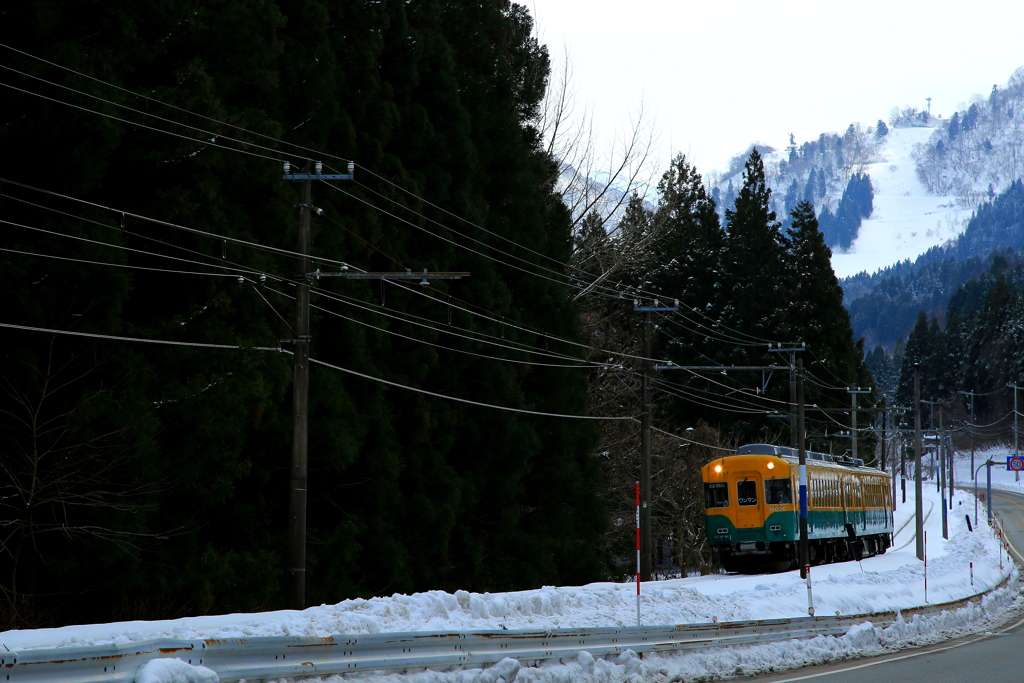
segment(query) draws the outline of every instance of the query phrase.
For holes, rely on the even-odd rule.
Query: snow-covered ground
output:
[[[1024,472],[1018,477],[1016,473],[1006,469],[1006,458],[1015,455],[1013,445],[1007,445],[975,450],[974,463],[975,469],[979,468],[977,481],[979,493],[984,493],[986,488],[986,468],[981,467],[989,458],[997,464],[991,465],[991,483],[993,489],[1013,491],[1024,494]],[[954,480],[957,487],[964,486],[970,488],[974,486],[973,474],[971,468],[969,451],[957,451],[955,455],[955,467]],[[969,500],[972,510],[975,500],[972,495]],[[1024,447],[1020,452],[1024,456]],[[929,460],[928,467],[933,466]]]
[[[915,144],[927,142],[934,128],[892,128],[877,153],[877,160],[863,169],[870,175],[874,192],[874,209],[870,218],[863,221],[857,238],[846,253],[833,255],[832,266],[839,279],[864,271],[873,272],[905,259],[912,260],[932,247],[954,238],[964,230],[973,210],[959,207],[955,196],[934,196],[918,179],[912,154]]]
[[[129,622],[0,633],[0,643],[10,650],[133,641],[158,637],[219,638],[283,635],[324,636],[342,633],[503,629],[539,629],[636,624],[635,584],[598,583],[580,587],[553,587],[503,594],[434,591],[420,594],[353,600],[296,611],[198,617],[158,622]],[[697,676],[722,676],[783,669],[932,642],[989,626],[1012,602],[1017,590],[1015,581],[970,607],[932,617],[918,617],[881,629],[863,623],[842,636],[695,652],[648,655],[641,659],[629,652],[615,659],[595,659],[585,653],[570,663],[548,663],[532,668],[509,662],[487,669],[346,675],[368,683],[498,683],[498,679],[550,683],[653,679],[668,676],[674,680],[691,680]],[[717,575],[643,583],[641,605],[644,625],[671,624],[803,616],[807,614],[807,587],[796,571],[762,576]],[[897,509],[895,546],[885,555],[854,562],[815,567],[812,571],[814,606],[817,614],[863,614],[925,605],[924,565],[916,559],[912,497]],[[928,604],[959,600],[993,588],[1017,570],[1004,558],[1001,570],[999,543],[984,524],[970,532],[961,516],[951,517],[950,540],[942,540],[938,495],[926,485],[924,499],[928,554]]]

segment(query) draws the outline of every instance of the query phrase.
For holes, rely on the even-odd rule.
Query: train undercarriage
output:
[[[798,542],[792,541],[774,542],[743,542],[735,544],[714,546],[719,562],[726,571],[742,573],[759,573],[780,572],[799,568]],[[884,554],[891,545],[891,534],[879,534],[854,538],[840,537],[809,540],[809,559],[812,566],[847,561]]]

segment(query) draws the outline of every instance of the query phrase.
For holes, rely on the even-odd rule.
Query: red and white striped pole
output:
[[[636,535],[636,584],[637,606],[637,626],[641,625],[640,589],[641,583],[641,542],[640,519],[640,483],[636,481],[635,490],[636,511],[635,515]]]

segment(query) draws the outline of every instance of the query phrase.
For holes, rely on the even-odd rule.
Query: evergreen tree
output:
[[[861,355],[855,348],[848,314],[842,304],[843,293],[831,265],[831,251],[826,244],[820,231],[810,203],[801,202],[791,214],[792,224],[789,230],[792,274],[788,279],[794,283],[790,298],[788,327],[794,338],[804,342],[814,351],[815,359],[809,366],[827,370],[832,378],[842,377],[852,386],[869,386],[870,378],[863,366]]]
[[[791,337],[786,325],[785,310],[789,302],[789,270],[786,266],[788,243],[770,206],[771,189],[766,184],[762,159],[755,148],[745,165],[743,186],[738,193],[733,208],[726,210],[727,231],[722,264],[723,277],[729,284],[728,296],[721,302],[721,317],[728,327],[743,330],[752,336],[760,338],[785,339]]]
[[[473,275],[457,284],[436,283],[428,293],[393,287],[335,279],[316,281],[312,356],[381,379],[459,398],[542,412],[584,414],[588,387],[578,369],[528,366],[529,354],[475,342],[488,334],[524,348],[545,348],[547,337],[578,339],[579,320],[564,284],[530,274],[571,257],[570,219],[551,185],[555,163],[540,150],[535,121],[550,65],[525,8],[498,0],[359,4],[314,0],[298,3],[58,6],[33,0],[11,8],[0,28],[0,42],[215,121],[194,118],[21,55],[10,64],[32,75],[211,131],[201,134],[68,92],[71,103],[187,136],[178,138],[21,93],[5,102],[0,142],[24,178],[53,177],[52,190],[229,238],[294,250],[296,188],[281,180],[280,158],[301,162],[295,145],[358,161],[359,185],[312,188],[324,215],[313,222],[313,254],[366,270],[469,270]],[[92,370],[60,400],[70,407],[103,388],[103,397],[72,416],[80,439],[107,427],[125,436],[118,452],[126,469],[109,483],[130,494],[136,512],[70,508],[70,524],[137,534],[135,547],[59,534],[29,547],[16,574],[38,581],[18,604],[3,604],[3,627],[265,609],[282,605],[279,583],[287,519],[287,476],[291,437],[291,367],[286,355],[59,338],[50,348],[36,335],[13,335],[0,362],[0,378],[32,394],[31,371],[74,361]],[[311,602],[438,588],[500,590],[604,578],[600,475],[589,453],[597,435],[588,424],[479,409],[316,368],[311,372],[308,582]],[[7,321],[35,326],[194,343],[265,346],[290,338],[292,259],[127,219],[79,206],[44,213],[5,199],[6,218],[113,245],[106,246],[4,230],[1,246],[77,259],[58,268],[40,257],[5,258]],[[379,313],[385,304],[459,327],[411,330]],[[144,270],[181,267],[124,247],[195,259],[216,278]],[[281,276],[261,291],[233,284],[237,272]],[[500,265],[493,254],[514,250],[522,271]],[[447,306],[447,291],[472,306]],[[10,559],[3,559],[3,580],[9,588]],[[82,260],[133,266],[108,269]],[[61,596],[67,585],[86,589]]]

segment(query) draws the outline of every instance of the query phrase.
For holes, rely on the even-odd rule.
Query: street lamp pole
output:
[[[978,526],[978,472],[980,472],[982,467],[988,467],[988,496],[987,500],[988,506],[988,521],[992,522],[992,466],[994,464],[990,459],[980,464],[974,472],[974,525]]]

